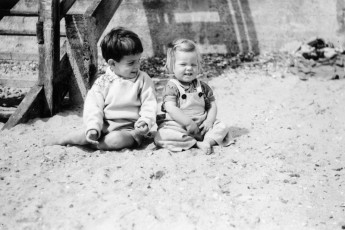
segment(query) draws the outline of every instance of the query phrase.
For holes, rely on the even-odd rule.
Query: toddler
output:
[[[217,145],[228,146],[231,142],[231,136],[229,132],[229,128],[223,123],[216,119],[217,112],[217,108],[214,95],[211,88],[205,83],[196,78],[201,72],[201,58],[196,45],[193,41],[186,39],[179,39],[168,45],[166,66],[167,72],[172,75],[172,79],[169,80],[163,92],[163,98],[162,111],[165,112],[165,117],[159,125],[154,141],[157,146],[166,148],[172,151],[180,151],[189,149],[194,146],[200,149],[207,154],[211,154],[213,150],[212,146]]]
[[[104,150],[116,150],[138,146],[141,144],[144,135],[147,134],[156,121],[156,117],[157,103],[154,85],[150,77],[144,72],[140,71],[140,61],[143,50],[142,44],[137,34],[124,28],[120,27],[111,30],[103,39],[100,45],[103,57],[108,65],[106,72],[97,79],[88,93],[85,100],[84,105],[83,117],[85,128],[66,135],[59,139],[48,141],[47,145],[89,145],[94,148]]]

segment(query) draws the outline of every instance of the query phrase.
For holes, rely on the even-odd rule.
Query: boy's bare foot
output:
[[[209,155],[213,153],[213,149],[211,145],[210,144],[210,143],[204,141],[202,142],[198,141],[196,144],[197,148],[199,148],[204,154]]]

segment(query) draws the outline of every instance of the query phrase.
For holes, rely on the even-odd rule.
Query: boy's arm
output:
[[[140,98],[141,102],[141,108],[139,113],[140,117],[137,122],[139,123],[143,121],[144,122],[146,123],[149,129],[156,123],[157,105],[156,93],[155,90],[154,85],[150,77],[146,74],[143,77],[143,86],[141,90]]]
[[[98,88],[100,86],[94,85],[89,91],[86,97],[84,104],[83,119],[86,126],[86,133],[91,130],[96,130],[97,132],[98,138],[101,134],[101,131],[103,124],[104,111],[103,113],[104,105],[104,97],[102,93]]]

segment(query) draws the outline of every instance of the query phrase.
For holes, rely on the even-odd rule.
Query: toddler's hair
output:
[[[173,74],[174,67],[175,61],[175,57],[176,51],[191,52],[196,52],[197,54],[198,73],[199,75],[202,71],[202,67],[201,63],[202,61],[200,53],[196,44],[196,43],[191,40],[182,38],[184,39],[177,39],[173,41],[174,42],[168,44],[167,55],[165,68],[168,74]]]
[[[125,56],[130,55],[135,55],[143,52],[143,47],[140,39],[137,34],[133,32],[122,27],[118,27],[111,30],[103,39],[100,44],[103,58],[107,61],[110,59],[112,59],[118,62]]]

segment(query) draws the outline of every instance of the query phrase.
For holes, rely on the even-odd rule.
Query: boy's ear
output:
[[[111,59],[108,59],[107,63],[109,64],[107,65],[114,66],[115,66],[115,60]]]

